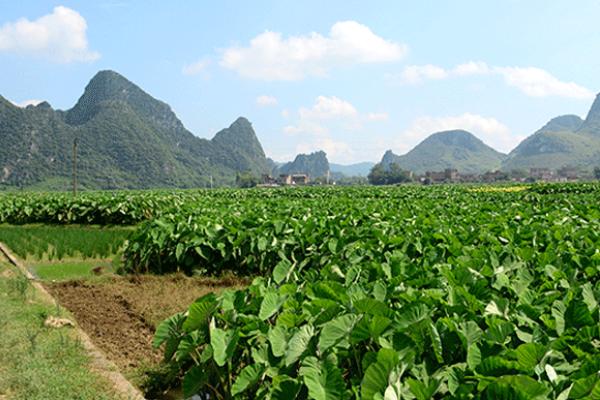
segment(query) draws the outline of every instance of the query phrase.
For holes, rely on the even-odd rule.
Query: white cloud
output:
[[[405,67],[401,75],[401,82],[408,84],[417,84],[422,82],[426,80],[439,80],[447,78],[450,75],[447,71],[440,67],[432,65],[427,65],[419,66],[413,65]]]
[[[262,107],[274,106],[278,104],[278,101],[276,97],[265,95],[261,95],[256,98],[256,104]]]
[[[298,118],[295,124],[284,127],[284,132],[290,135],[294,135],[303,133],[315,135],[326,135],[333,129],[338,132],[349,131],[355,131],[361,128],[363,122],[380,121],[387,120],[390,116],[385,112],[372,112],[364,114],[360,113],[352,103],[335,96],[319,96],[315,99],[315,103],[310,108],[302,107],[297,111]],[[290,114],[285,109],[284,117],[288,118]]]
[[[298,141],[296,152],[304,153],[322,150],[326,152],[329,159],[338,162],[352,162],[358,154],[364,157],[367,153],[370,157],[372,152],[369,139],[367,149],[362,147],[358,148],[359,154],[349,145],[348,140],[355,144],[357,137],[361,136],[363,123],[387,120],[390,116],[385,112],[378,112],[362,113],[350,102],[335,96],[318,96],[311,107],[301,107],[294,115],[293,123],[283,128],[284,133],[291,136],[295,136]],[[290,116],[289,112],[286,116]]]
[[[486,75],[492,73],[492,69],[484,62],[479,62],[469,61],[469,62],[458,65],[451,71],[452,75],[460,76],[479,75]]]
[[[24,108],[30,105],[36,106],[41,103],[43,102],[43,100],[33,99],[28,99],[30,100],[26,100],[19,102],[15,102],[11,100],[10,101],[12,104],[18,107]]]
[[[290,113],[288,109],[284,109],[281,111],[281,115],[282,117],[287,119],[289,117]]]
[[[360,125],[359,114],[355,107],[349,102],[334,96],[318,96],[311,108],[302,107],[297,111],[298,118],[295,124],[284,127],[284,132],[291,135],[301,134],[302,133],[316,135],[327,135],[330,131],[330,126],[334,126],[338,129],[352,129]]]
[[[503,77],[506,84],[516,88],[528,96],[539,97],[555,96],[578,99],[590,99],[594,97],[594,93],[590,90],[573,82],[563,82],[544,69],[533,67],[492,67],[483,62],[470,61],[450,69],[446,69],[433,65],[424,65],[420,66],[414,65],[405,67],[399,76],[389,75],[393,79],[399,79],[402,84],[416,85],[428,80],[440,80],[455,77],[463,77],[477,75],[498,75]]]
[[[193,63],[185,65],[182,69],[182,73],[189,76],[196,75],[200,74],[205,72],[211,61],[205,58],[197,61]]]
[[[386,112],[372,112],[367,114],[367,119],[371,121],[384,121],[389,119],[389,114]]]
[[[89,49],[86,33],[87,27],[87,22],[78,12],[63,6],[56,6],[52,13],[41,17],[33,21],[23,18],[16,21],[7,23],[0,27],[0,52],[9,52],[24,55],[45,58],[58,63],[87,62],[96,60],[100,57],[99,53]]]
[[[579,99],[590,99],[594,97],[594,92],[573,82],[564,82],[559,80],[548,72],[542,69],[533,67],[524,68],[520,67],[498,67],[494,69],[503,76],[507,84],[517,88],[529,96],[536,97],[558,96]]]
[[[327,96],[318,96],[314,105],[310,108],[300,108],[299,115],[301,119],[313,119],[320,120],[347,117],[353,117],[357,115],[357,110],[351,103],[334,96],[329,97]]]
[[[524,137],[511,134],[510,129],[495,118],[481,116],[476,114],[468,113],[455,116],[437,117],[426,116],[418,118],[413,121],[409,128],[405,130],[395,142],[396,148],[403,153],[408,151],[427,137],[433,133],[443,131],[460,129],[468,131],[474,134],[486,144],[499,151],[507,153],[517,145]]]
[[[375,34],[366,26],[354,21],[344,21],[333,24],[328,36],[313,32],[306,35],[283,38],[282,33],[267,31],[251,39],[248,47],[235,46],[223,50],[220,66],[234,71],[244,78],[273,81],[287,81],[300,80],[308,76],[324,77],[330,69],[341,66],[368,63],[379,63],[400,60],[408,51],[405,45],[386,40]]]

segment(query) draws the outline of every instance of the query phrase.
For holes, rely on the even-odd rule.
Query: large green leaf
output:
[[[161,322],[157,327],[153,341],[153,345],[156,349],[164,343],[165,344],[164,360],[170,360],[175,353],[179,345],[182,334],[181,330],[185,317],[183,313],[177,313]]]
[[[213,350],[213,358],[217,365],[223,366],[230,360],[231,360],[239,338],[239,334],[237,330],[225,330],[214,327],[211,327],[210,332],[210,343]]]
[[[428,318],[430,309],[424,304],[418,303],[420,304],[414,304],[404,309],[398,318],[397,322],[400,328],[407,328]]]
[[[324,324],[319,337],[318,347],[321,353],[325,352],[330,348],[349,336],[359,317],[353,314],[345,314],[334,319]]]
[[[416,379],[409,378],[407,380],[410,390],[417,400],[429,400],[433,398],[439,388],[440,382],[435,380],[430,380],[427,382],[414,380]]]
[[[189,306],[187,317],[183,325],[183,329],[187,332],[201,329],[203,330],[208,329],[208,324],[216,308],[217,304],[215,293],[210,293],[198,299]]]
[[[342,375],[341,369],[328,358],[321,361],[314,357],[307,357],[302,361],[302,365],[299,371],[299,375],[302,376],[305,385],[308,389],[309,398],[317,400],[328,400],[345,399],[345,384]]]
[[[244,367],[236,379],[231,388],[231,395],[235,396],[245,391],[249,388],[257,384],[260,380],[265,370],[264,366],[255,364]]]
[[[286,366],[293,364],[307,351],[310,341],[314,334],[314,328],[310,325],[304,325],[298,330],[294,333],[289,342],[287,348],[285,352],[285,362]]]
[[[598,373],[576,380],[573,385],[570,391],[569,395],[569,399],[580,399],[590,394],[590,393],[595,387],[599,381]]]
[[[182,384],[182,388],[185,398],[190,398],[195,395],[201,392],[207,382],[207,376],[204,371],[205,366],[199,365],[201,366],[195,365],[188,370],[185,375]]]
[[[285,299],[285,297],[280,295],[279,293],[274,290],[270,290],[265,295],[261,304],[258,316],[261,320],[265,320],[269,318],[275,314],[279,310]]]
[[[282,357],[285,353],[288,343],[288,338],[289,338],[287,330],[283,326],[277,325],[269,330],[267,337],[269,342],[271,346],[271,350],[274,356],[278,357]]]
[[[584,303],[587,305],[589,311],[592,312],[598,307],[598,303],[595,296],[593,288],[590,282],[586,282],[582,287],[582,294]]]
[[[564,316],[565,318],[565,323],[567,327],[581,328],[585,326],[589,326],[594,324],[595,322],[589,310],[587,305],[582,301],[577,300],[573,300],[568,306]]]
[[[199,331],[194,331],[189,334],[183,337],[179,343],[175,355],[175,359],[178,363],[189,359],[191,353],[192,354],[203,345],[206,343],[207,337],[203,332]]]
[[[482,359],[481,352],[479,348],[476,344],[472,344],[468,346],[467,355],[467,359],[466,359],[468,367],[473,371],[481,364]]]
[[[506,400],[513,399],[522,399],[541,400],[546,399],[551,389],[543,384],[534,380],[531,377],[523,375],[511,375],[498,378],[491,384],[486,387],[484,398],[489,400],[496,399]]]
[[[300,383],[296,380],[286,375],[279,375],[274,378],[269,395],[271,400],[291,400],[295,399],[299,392],[301,387]]]
[[[465,349],[474,344],[478,343],[482,335],[482,331],[476,322],[472,321],[460,322],[458,331],[464,343]]]
[[[540,344],[532,343],[527,343],[519,346],[515,351],[516,356],[519,367],[524,371],[528,373],[533,373],[536,366],[541,360],[543,358],[546,351],[544,346]]]
[[[372,298],[363,298],[354,302],[354,306],[358,312],[372,315],[383,316],[387,317],[390,316],[391,311],[388,305],[381,301]]]
[[[377,396],[384,393],[389,383],[389,376],[393,369],[398,365],[399,359],[398,353],[393,350],[384,348],[379,350],[377,357],[377,361],[370,365],[365,372],[361,385],[361,395],[363,400],[368,400],[373,399]]]

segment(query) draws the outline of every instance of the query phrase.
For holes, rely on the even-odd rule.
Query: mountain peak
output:
[[[454,168],[463,173],[480,173],[498,169],[505,156],[488,146],[475,136],[464,130],[449,130],[432,134],[404,155],[399,156],[388,150],[382,159],[381,164],[386,168],[392,163],[396,163],[402,168],[418,173],[424,173],[428,171],[442,171],[447,168]]]
[[[51,110],[52,110],[52,107],[49,102],[45,101],[43,101],[35,105],[31,104],[26,107],[35,107],[36,109]]]
[[[579,130],[587,133],[600,134],[600,94],[598,94],[584,122]]]
[[[73,108],[67,112],[66,119],[67,123],[74,125],[82,125],[91,119],[105,106],[116,103],[125,103],[141,117],[150,119],[159,127],[180,130],[184,129],[181,123],[167,104],[154,98],[139,87],[117,72],[110,70],[101,70],[90,81],[86,87],[83,94]]]
[[[465,147],[472,150],[485,145],[483,142],[470,132],[463,130],[449,130],[435,133],[429,136],[424,142],[440,142],[446,145],[453,146],[458,146]]]
[[[246,117],[240,116],[228,127],[228,132],[232,134],[245,136],[254,139],[256,136],[252,124]]]
[[[117,72],[110,70],[101,70],[89,82],[85,89],[84,96],[88,93],[89,95],[93,95],[97,101],[101,101],[111,99],[125,99],[131,95],[131,91],[141,91],[141,89]]]
[[[319,177],[327,175],[330,169],[329,161],[325,152],[321,150],[308,154],[298,154],[293,161],[283,165],[278,169],[278,173],[283,174],[292,174],[296,173],[309,175],[311,177]]]
[[[553,132],[570,131],[574,131],[578,129],[584,121],[577,115],[562,115],[552,119],[537,132]]]
[[[220,131],[213,137],[212,142],[225,151],[235,154],[233,158],[245,166],[244,169],[254,171],[268,172],[268,168],[264,151],[249,120],[243,117],[239,117],[227,128]],[[255,160],[261,160],[259,163]]]

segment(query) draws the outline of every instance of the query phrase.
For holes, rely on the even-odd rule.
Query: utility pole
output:
[[[326,184],[329,185],[330,183],[330,170],[328,169],[327,173]]]
[[[214,176],[210,175],[210,189],[213,189],[213,177]]]
[[[78,140],[76,137],[73,142],[73,165],[72,169],[73,189],[73,196],[77,196],[77,150]]]

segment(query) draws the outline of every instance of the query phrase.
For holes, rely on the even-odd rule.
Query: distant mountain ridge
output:
[[[114,71],[100,71],[94,76],[73,108],[66,111],[55,110],[46,102],[20,109],[0,96],[0,186],[67,188],[71,179],[72,145],[74,138],[78,139],[78,157],[79,181],[83,187],[92,189],[174,187],[206,187],[211,180],[216,184],[233,184],[237,172],[249,172],[258,175],[269,171],[266,157],[249,120],[240,117],[229,127],[217,133],[212,140],[198,138],[188,131],[166,103],[155,99],[133,83]]]
[[[239,173],[248,173],[257,176],[267,173],[305,173],[314,178],[325,176],[328,172],[350,176],[364,176],[374,164],[368,162],[349,165],[330,164],[324,151],[298,155],[294,161],[282,165],[267,158],[250,122],[241,116],[227,128],[221,130],[210,140],[199,138],[186,129],[168,104],[156,99],[118,73],[108,70],[98,72],[90,81],[74,106],[67,111],[55,110],[47,101],[21,108],[0,96],[0,188],[18,187],[52,189],[69,189],[71,180],[72,150],[74,139],[78,139],[78,178],[81,186],[88,189],[206,187],[211,182],[217,185],[233,185]],[[480,173],[501,169],[505,171],[530,169],[536,167],[554,169],[569,166],[588,171],[600,165],[600,95],[598,95],[584,120],[574,115],[565,115],[554,118],[522,142],[507,155],[498,152],[467,131],[456,130],[434,133],[403,155],[396,155],[389,149],[380,162],[385,168],[396,162],[399,167],[419,174],[453,168],[462,173]]]
[[[326,176],[330,169],[330,165],[325,152],[323,151],[319,151],[309,154],[298,154],[293,161],[284,164],[277,167],[274,174],[307,174],[310,178],[314,179],[314,178]]]
[[[375,164],[374,162],[362,162],[358,163],[345,165],[340,164],[330,163],[330,168],[332,173],[338,173],[348,177],[366,177],[369,173],[371,169]]]
[[[554,170],[569,166],[583,170],[589,170],[600,165],[600,94],[595,100],[585,120],[573,115],[567,115],[554,118],[532,135],[521,142],[516,148],[512,150],[502,164],[502,170],[526,170],[532,168],[548,168]]]
[[[393,163],[399,164],[400,168],[420,174],[430,171],[442,171],[448,168],[456,169],[463,173],[481,173],[492,170],[499,169],[505,156],[485,144],[471,133],[463,130],[452,130],[432,134],[404,155],[399,156],[388,150],[384,155],[381,161],[383,167],[387,168]]]

